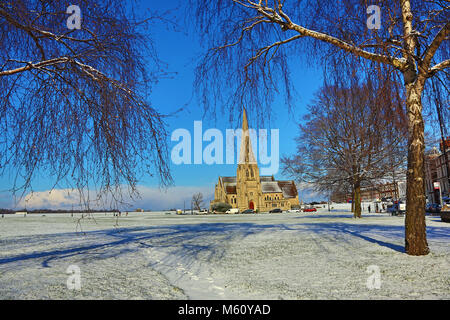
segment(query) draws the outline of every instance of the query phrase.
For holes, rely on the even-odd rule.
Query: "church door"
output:
[[[252,210],[254,209],[254,205],[253,201],[250,201],[249,204],[249,209],[253,209]]]

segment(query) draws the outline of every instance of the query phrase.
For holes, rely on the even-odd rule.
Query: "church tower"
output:
[[[240,211],[251,209],[257,210],[263,208],[262,199],[262,192],[258,166],[252,148],[250,136],[246,111],[244,107],[243,114],[242,133],[240,150],[239,161],[237,169],[236,183],[237,205]]]

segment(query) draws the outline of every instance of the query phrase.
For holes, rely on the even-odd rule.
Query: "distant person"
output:
[[[368,209],[369,214],[371,211],[371,206],[369,204]]]
[[[4,218],[4,214],[2,214],[2,218]]]
[[[128,212],[126,212],[126,216],[128,216]]]

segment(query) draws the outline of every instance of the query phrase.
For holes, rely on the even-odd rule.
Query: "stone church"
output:
[[[210,205],[221,202],[230,204],[234,208],[238,208],[240,212],[248,209],[252,209],[264,212],[277,208],[284,210],[288,210],[299,205],[299,199],[297,189],[294,181],[276,181],[273,176],[260,176],[257,162],[253,153],[249,132],[247,117],[245,109],[243,113],[242,136],[239,159],[236,176],[228,177],[219,177],[218,182],[215,186],[215,196]]]

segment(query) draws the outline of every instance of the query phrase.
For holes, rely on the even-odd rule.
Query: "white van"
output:
[[[239,209],[235,208],[231,208],[227,210],[226,213],[227,214],[237,214],[239,213]]]

